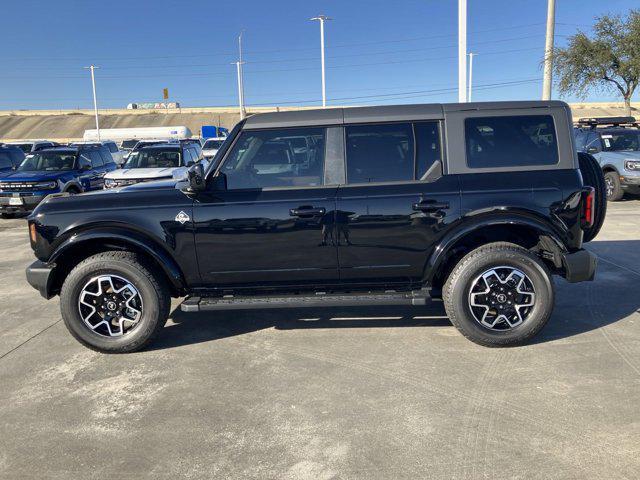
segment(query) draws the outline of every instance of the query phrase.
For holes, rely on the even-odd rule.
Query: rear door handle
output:
[[[305,217],[313,217],[322,216],[326,214],[326,210],[323,206],[318,208],[311,206],[299,206],[301,207],[294,208],[289,211],[290,216]]]
[[[414,211],[431,212],[448,209],[449,207],[449,202],[438,202],[434,200],[423,200],[413,204],[412,207]]]

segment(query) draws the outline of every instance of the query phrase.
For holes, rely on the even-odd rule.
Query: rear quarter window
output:
[[[486,168],[555,165],[559,161],[557,141],[553,119],[551,115],[532,115],[526,116],[471,117],[465,120],[466,161],[469,168]]]

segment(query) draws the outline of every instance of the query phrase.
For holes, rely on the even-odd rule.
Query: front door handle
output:
[[[415,211],[430,212],[434,212],[440,210],[449,209],[449,202],[438,202],[434,200],[423,200],[413,204],[411,208]]]
[[[290,216],[303,217],[316,217],[325,215],[326,210],[323,206],[318,208],[311,206],[299,206],[301,207],[294,208],[289,211]]]

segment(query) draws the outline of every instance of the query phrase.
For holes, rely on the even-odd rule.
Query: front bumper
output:
[[[592,281],[594,278],[597,265],[597,256],[587,250],[582,249],[572,253],[566,253],[562,255],[562,262],[564,267],[566,280],[571,283],[575,283],[585,281]]]
[[[49,265],[41,261],[37,260],[27,267],[26,274],[27,282],[34,288],[39,291],[42,296],[46,299],[50,299],[53,295],[51,292],[52,281],[53,277],[54,266]]]
[[[0,212],[7,213],[28,212],[33,210],[48,194],[34,194],[2,193],[0,196]]]
[[[630,174],[632,175],[626,174],[620,175],[620,179],[621,185],[624,188],[630,186],[640,186],[640,173],[635,173],[637,174]]]

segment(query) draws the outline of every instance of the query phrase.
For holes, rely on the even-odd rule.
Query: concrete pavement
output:
[[[59,314],[57,298],[47,302],[26,284],[23,269],[32,259],[24,220],[0,220],[0,478],[195,478],[304,479],[496,478],[531,479],[638,478],[640,461],[640,200],[612,203],[603,232],[589,247],[601,257],[596,282],[572,285],[557,279],[557,305],[551,320],[533,345],[509,349],[488,349],[474,345],[460,336],[437,307],[414,309],[397,307],[248,311],[188,314],[176,311],[152,348],[134,355],[104,356],[83,348],[67,333]]]

